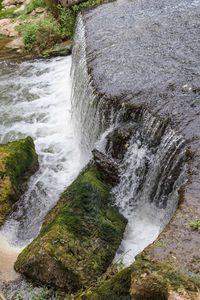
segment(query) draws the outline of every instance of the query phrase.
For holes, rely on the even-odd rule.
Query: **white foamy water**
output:
[[[143,251],[145,247],[152,243],[170,220],[176,209],[178,201],[178,189],[185,180],[186,170],[184,166],[178,177],[172,182],[170,180],[173,175],[173,171],[181,161],[185,154],[184,142],[181,137],[171,130],[167,130],[162,139],[158,149],[154,151],[148,146],[133,138],[127,151],[121,166],[121,176],[120,183],[113,190],[117,205],[123,215],[127,218],[128,222],[123,239],[115,257],[114,262],[118,262],[122,259],[125,266],[129,266],[134,260],[136,255]],[[151,135],[157,131],[152,128]],[[170,185],[172,189],[168,189]],[[158,128],[155,123],[155,128]]]
[[[19,253],[19,247],[23,247],[28,244],[31,240],[37,236],[43,219],[51,207],[55,205],[61,192],[74,180],[85,162],[81,162],[78,142],[75,137],[71,120],[71,105],[70,101],[71,87],[70,77],[71,57],[66,58],[56,58],[49,60],[40,60],[23,62],[19,63],[15,62],[0,62],[0,85],[0,143],[4,143],[29,136],[34,139],[36,150],[39,160],[39,170],[30,179],[28,185],[28,190],[18,202],[14,205],[14,211],[9,217],[0,231],[0,255],[3,250],[8,251],[9,245],[14,245]],[[0,257],[0,270],[2,260]]]

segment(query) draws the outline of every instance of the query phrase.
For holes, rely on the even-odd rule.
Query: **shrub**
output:
[[[24,41],[25,47],[29,52],[31,51],[35,54],[37,54],[42,53],[45,49],[50,48],[57,42],[60,42],[62,39],[62,32],[61,28],[59,24],[55,19],[51,18],[44,18],[43,20],[35,22],[28,23],[20,26],[19,25],[18,30],[22,32],[23,39]]]
[[[29,14],[30,13],[35,9],[39,7],[43,7],[44,9],[45,5],[45,4],[43,0],[32,0],[25,8],[25,14]]]
[[[64,32],[70,40],[73,36],[75,26],[76,18],[77,15],[82,9],[90,7],[101,4],[107,2],[109,2],[109,0],[88,0],[88,1],[80,3],[81,4],[70,6],[72,7],[65,8],[60,5],[58,5],[58,9],[60,10],[60,22]]]

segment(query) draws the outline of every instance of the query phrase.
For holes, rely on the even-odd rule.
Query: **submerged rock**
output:
[[[0,144],[0,226],[2,225],[5,219],[11,211],[13,203],[18,200],[21,195],[25,191],[28,178],[36,171],[38,167],[38,163],[37,156],[32,138],[28,137],[24,139],[16,141],[5,144]]]
[[[28,277],[54,287],[63,288],[70,292],[76,291],[95,281],[107,268],[112,261],[116,251],[121,241],[127,220],[119,213],[117,208],[109,205],[110,190],[109,186],[100,179],[99,172],[92,166],[88,166],[66,190],[62,195],[56,206],[50,212],[47,216],[39,235],[29,246],[25,248],[19,256],[15,264],[15,269]]]

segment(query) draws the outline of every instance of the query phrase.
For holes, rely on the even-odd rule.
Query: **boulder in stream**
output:
[[[119,212],[117,208],[109,204],[110,192],[110,187],[102,181],[98,172],[93,165],[88,165],[86,168],[61,196],[56,206],[50,211],[45,220],[39,235],[29,246],[25,248],[19,256],[15,264],[15,270],[30,278],[55,287],[64,289],[71,293],[87,286],[96,280],[107,268],[112,261],[123,236],[127,221]]]
[[[27,137],[27,138],[5,144],[0,144],[0,226],[2,225],[5,219],[11,211],[13,203],[18,200],[26,188],[26,184],[28,179],[38,168],[38,164],[37,155],[35,151],[35,147],[33,141],[31,137]]]

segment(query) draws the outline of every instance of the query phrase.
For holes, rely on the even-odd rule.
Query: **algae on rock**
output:
[[[50,211],[45,220],[39,235],[29,246],[25,248],[19,256],[15,264],[15,269],[28,277],[59,288],[63,288],[69,292],[73,292],[86,287],[97,279],[107,268],[112,261],[116,251],[122,239],[127,221],[119,212],[117,208],[109,204],[110,192],[110,187],[101,180],[99,174],[91,163],[66,190],[62,195],[56,206]]]
[[[108,299],[113,300],[153,300],[182,299],[190,299],[192,300],[199,299],[200,277],[192,277],[186,273],[177,268],[176,264],[166,261],[159,261],[148,259],[142,255],[138,255],[135,262],[130,267],[126,268],[115,275],[111,279],[99,281],[95,286],[87,290],[77,297],[78,300],[104,300]],[[177,298],[170,298],[170,295],[176,295]],[[187,298],[180,298],[181,295],[185,295]]]
[[[25,190],[27,181],[30,175],[36,171],[38,167],[38,162],[34,144],[32,138],[28,137],[27,138],[5,144],[0,144],[0,226],[2,225],[5,219],[11,211],[13,203],[18,200],[21,195]]]

